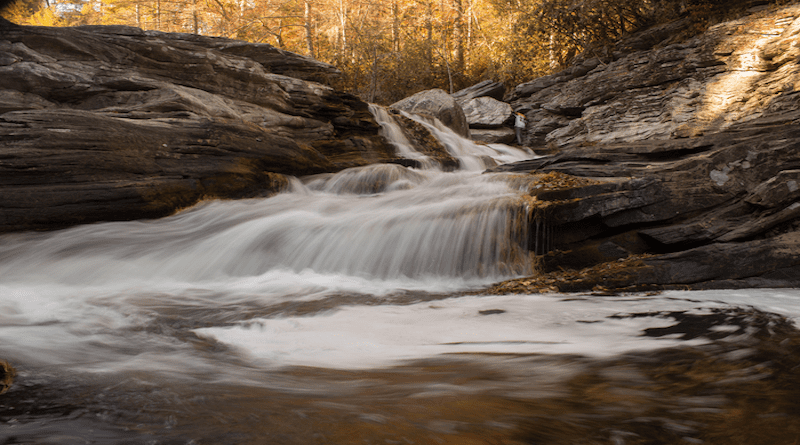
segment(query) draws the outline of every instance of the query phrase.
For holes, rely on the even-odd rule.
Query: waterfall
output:
[[[336,274],[371,279],[482,279],[488,282],[532,272],[527,229],[526,203],[520,196],[519,183],[512,174],[481,174],[486,158],[493,163],[530,157],[529,153],[509,147],[480,145],[459,137],[439,124],[422,121],[463,167],[455,172],[443,172],[412,147],[390,115],[380,108],[373,107],[388,140],[397,147],[398,155],[422,161],[423,168],[411,168],[393,164],[377,164],[294,180],[288,191],[267,199],[209,202],[163,220],[95,224],[54,233],[6,238],[0,260],[0,275],[11,281],[34,279],[102,283],[123,280],[176,280],[189,283],[240,277],[258,277],[277,270],[298,273]]]
[[[544,206],[529,191],[547,182],[539,175],[482,172],[482,165],[530,156],[511,147],[478,145],[458,138],[435,122],[424,122],[462,168],[446,172],[402,138],[402,130],[388,113],[381,124],[400,155],[420,162],[374,165],[290,180],[285,191],[269,198],[206,202],[165,219],[91,224],[53,232],[14,233],[0,236],[0,357],[18,369],[18,377],[4,398],[5,436],[19,443],[62,443],[65,439],[90,443],[322,443],[352,441],[382,443],[403,436],[418,442],[468,442],[478,437],[521,438],[508,424],[525,406],[534,407],[522,421],[524,431],[530,431],[528,419],[545,418],[572,427],[576,418],[587,417],[586,431],[597,425],[597,413],[608,411],[605,397],[587,411],[563,413],[563,395],[573,393],[575,379],[598,381],[588,390],[629,387],[638,392],[665,366],[684,371],[673,363],[678,350],[690,363],[699,356],[716,367],[717,382],[667,400],[681,421],[704,409],[714,421],[730,396],[742,393],[736,382],[751,385],[770,371],[764,350],[783,361],[796,334],[789,324],[800,316],[800,300],[795,290],[667,292],[661,295],[624,295],[613,298],[587,295],[472,295],[469,291],[507,278],[532,275],[532,255],[550,250],[553,229]],[[620,418],[621,429],[642,411],[638,405]],[[698,422],[687,423],[676,430],[686,441]],[[552,415],[542,416],[540,400],[553,401]],[[650,396],[652,412],[664,411],[661,399]],[[514,399],[496,409],[480,410],[487,403]],[[660,435],[667,421],[659,417],[653,427]],[[680,336],[687,319],[692,336]],[[793,408],[790,392],[782,406]]]
[[[462,137],[436,119],[428,119],[402,111],[396,111],[401,115],[422,125],[442,144],[449,153],[459,161],[461,170],[476,171],[481,171],[499,164],[525,160],[534,156],[533,152],[527,149],[521,149],[508,146],[504,144],[479,144]],[[399,156],[421,162],[423,168],[430,169],[439,167],[430,158],[417,151],[393,116],[384,108],[373,104],[369,106],[377,121],[382,127],[384,136],[396,147]]]
[[[546,213],[539,211],[533,211],[530,219],[532,220],[530,227],[530,238],[531,242],[529,246],[534,255],[543,255],[549,252],[553,249],[552,243],[553,237],[553,229],[552,225],[548,224]]]

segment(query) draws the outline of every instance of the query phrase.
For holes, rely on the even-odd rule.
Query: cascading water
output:
[[[0,443],[238,443],[247,444],[398,443],[515,443],[531,433],[530,442],[577,443],[591,436],[602,423],[605,443],[622,443],[620,438],[647,436],[636,422],[657,422],[660,440],[665,425],[675,425],[680,442],[700,443],[694,431],[704,414],[723,409],[726,382],[744,378],[756,385],[763,365],[737,368],[728,362],[752,354],[759,357],[782,351],[767,342],[778,331],[780,348],[800,341],[778,316],[750,308],[756,299],[764,310],[799,317],[800,306],[794,292],[701,292],[613,298],[538,295],[472,296],[462,292],[506,278],[531,273],[531,254],[548,250],[551,230],[523,198],[532,177],[481,173],[487,165],[525,159],[532,153],[500,145],[476,145],[433,122],[421,121],[459,162],[460,170],[443,173],[436,162],[416,152],[388,113],[377,107],[373,111],[400,153],[422,169],[385,163],[293,180],[288,191],[267,199],[208,202],[162,220],[95,224],[49,233],[10,234],[0,237],[0,356],[18,367],[18,381],[0,399]],[[707,360],[720,384],[695,396],[647,395],[661,384],[647,380],[648,366],[660,366],[655,351],[675,346],[707,349],[720,357]],[[671,317],[693,317],[706,323],[707,337],[651,336]],[[624,360],[628,361],[606,372],[602,360]],[[600,397],[613,388],[623,388],[606,399]],[[635,394],[636,404],[618,394]],[[648,350],[640,361],[632,353]],[[703,351],[686,360],[709,356]],[[542,429],[534,419],[547,419]]]
[[[204,311],[218,310],[233,317],[242,304],[267,307],[289,300],[314,300],[340,292],[384,294],[400,290],[453,291],[532,271],[524,227],[519,222],[525,206],[505,175],[480,175],[479,160],[490,155],[502,160],[525,159],[530,154],[508,147],[485,147],[461,140],[445,129],[425,124],[468,169],[445,173],[429,162],[426,169],[413,169],[394,164],[373,165],[291,181],[290,190],[268,199],[209,202],[162,220],[94,224],[52,233],[4,235],[0,252],[0,291],[4,295],[0,323],[32,331],[23,337],[0,327],[5,346],[19,346],[30,359],[44,360],[54,347],[59,355],[91,350],[95,337],[76,334],[110,324],[120,327],[135,325],[159,312],[150,308],[155,300],[163,307],[202,306]],[[374,108],[390,140],[397,145],[399,153],[424,161],[424,156],[414,151],[385,110]],[[94,367],[127,367],[131,358],[100,346]],[[30,327],[42,323],[56,323],[53,329],[40,330]],[[73,351],[61,342],[71,337]]]
[[[0,257],[0,272],[9,283],[32,275],[80,282],[165,279],[191,282],[240,277],[257,277],[274,270],[336,274],[372,279],[434,279],[455,280],[483,278],[486,283],[519,274],[531,272],[524,232],[517,221],[524,209],[517,190],[511,189],[508,183],[479,171],[480,156],[522,160],[530,155],[508,147],[501,151],[472,144],[443,129],[430,126],[432,132],[446,142],[446,146],[469,170],[447,173],[435,168],[419,170],[391,164],[370,165],[292,182],[291,190],[270,199],[235,202],[212,202],[162,221],[119,223],[90,226],[14,242],[13,237],[6,238],[5,255]],[[400,153],[423,159],[402,136],[401,130],[384,113],[381,122]]]

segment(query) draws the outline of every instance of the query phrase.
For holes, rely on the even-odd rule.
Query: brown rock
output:
[[[800,63],[793,43],[800,27],[800,6],[793,5],[715,25],[704,34],[679,43],[663,43],[652,49],[655,38],[672,39],[667,33],[645,33],[647,38],[588,70],[582,66],[516,87],[511,97],[515,109],[527,110],[529,143],[545,143],[553,155],[498,167],[492,170],[559,174],[576,179],[531,190],[538,208],[529,230],[544,226],[547,240],[536,239],[545,272],[569,268],[585,270],[586,279],[577,278],[558,290],[587,290],[594,286],[628,288],[683,286],[694,287],[799,286],[800,230],[800,126],[796,85],[800,84]],[[645,258],[635,267],[599,275],[603,265],[631,258]]]
[[[209,197],[236,198],[273,194],[287,184],[283,175],[299,175],[332,171],[394,158],[394,151],[378,133],[379,128],[365,102],[318,82],[338,76],[338,71],[331,66],[264,45],[219,38],[145,31],[123,26],[63,28],[11,26],[0,31],[0,232],[61,227],[97,221],[160,217]]]

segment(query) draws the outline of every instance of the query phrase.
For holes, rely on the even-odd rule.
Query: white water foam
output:
[[[675,320],[655,317],[609,318],[613,316],[644,312],[683,311],[700,314],[716,308],[748,307],[753,304],[763,310],[780,313],[793,318],[800,317],[800,291],[749,290],[739,291],[668,292],[656,297],[633,296],[608,298],[596,297],[569,297],[562,295],[529,295],[466,297],[401,306],[390,305],[345,307],[332,313],[313,316],[252,320],[237,326],[200,329],[195,332],[235,347],[262,366],[307,366],[349,369],[365,369],[396,365],[408,360],[458,353],[569,354],[589,357],[606,357],[630,352],[707,343],[707,339],[680,340],[674,336],[655,338],[642,336],[644,329],[672,326]]]
[[[172,337],[165,323],[193,324],[195,317],[217,312],[228,315],[208,323],[217,323],[236,318],[236,314],[267,309],[277,304],[313,301],[339,294],[383,296],[398,291],[452,292],[484,285],[512,274],[507,258],[522,263],[508,252],[521,250],[526,240],[514,238],[509,230],[519,191],[501,179],[507,175],[481,175],[479,171],[445,173],[435,170],[419,170],[393,165],[374,165],[292,181],[290,190],[268,199],[208,202],[174,216],[155,221],[138,221],[95,224],[49,233],[12,234],[0,237],[0,351],[5,359],[105,371],[136,368],[146,357],[149,369],[175,370],[197,359],[192,348]],[[508,147],[506,151],[522,158],[526,153]]]
[[[380,304],[380,299],[399,291],[453,292],[478,287],[515,274],[506,262],[510,252],[524,244],[509,228],[512,211],[520,211],[519,188],[507,175],[483,175],[478,171],[444,172],[392,166],[373,166],[293,181],[292,189],[269,199],[208,202],[167,219],[96,224],[50,233],[14,234],[0,237],[0,357],[14,362],[98,372],[144,369],[184,376],[188,369],[225,378],[231,365],[215,361],[196,349],[193,333],[227,344],[256,366],[269,368],[296,365],[360,368],[392,365],[404,360],[461,352],[513,352],[563,354],[611,354],[675,344],[675,339],[656,340],[640,337],[643,327],[660,326],[664,320],[650,318],[608,319],[608,315],[661,308],[693,309],[705,305],[753,305],[795,317],[800,313],[797,291],[674,293],[647,299],[565,299],[555,296],[460,297],[407,305]],[[366,294],[374,297],[369,304],[344,300],[303,316],[278,316],[269,309],[280,304],[294,304]],[[486,156],[485,149],[460,141],[452,151],[473,150],[474,160]],[[494,147],[490,150],[520,157],[522,152]]]

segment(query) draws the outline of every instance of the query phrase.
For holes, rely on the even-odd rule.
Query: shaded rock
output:
[[[6,393],[13,383],[14,378],[16,375],[16,371],[8,362],[4,360],[0,360],[0,395]]]
[[[458,91],[451,95],[463,106],[463,104],[473,99],[483,97],[490,97],[499,100],[503,99],[505,92],[505,87],[502,83],[489,80],[485,80],[474,85]]]
[[[504,102],[499,101],[490,97],[480,97],[468,101],[462,105],[469,128],[496,128],[508,123],[512,120],[513,111],[510,105]]]
[[[777,175],[765,181],[754,188],[744,200],[748,203],[768,208],[800,200],[800,170],[784,170]]]
[[[470,129],[471,138],[475,141],[490,143],[494,143],[511,144],[515,142],[516,138],[514,130],[507,127],[500,127],[502,128],[490,129]]]
[[[393,104],[389,107],[411,113],[433,117],[439,120],[458,134],[463,137],[469,137],[469,129],[464,112],[461,107],[451,95],[440,89],[433,89],[420,92]]]
[[[641,283],[666,285],[688,283],[706,283],[703,287],[712,287],[714,282],[726,282],[740,281],[749,288],[755,284],[782,287],[789,285],[796,286],[800,284],[800,232],[793,232],[771,238],[738,243],[721,243],[655,257],[644,260],[646,271],[638,277]]]
[[[525,112],[521,110],[526,118],[526,126],[523,130],[523,141],[524,145],[534,147],[545,147],[547,144],[546,138],[550,133],[559,128],[569,125],[571,119],[567,117],[555,114],[542,109],[538,109]]]
[[[0,30],[0,113],[0,232],[52,228],[97,221],[161,217],[206,198],[238,198],[273,194],[288,183],[284,176],[327,172],[394,158],[394,150],[378,133],[379,128],[365,102],[312,80],[326,80],[339,74],[333,67],[261,44],[252,44],[227,39],[146,31],[124,26],[63,28],[13,26]]]
[[[552,271],[539,276],[498,283],[486,292],[493,293],[529,293],[545,291],[570,292],[605,291],[639,291],[677,289],[773,288],[796,287],[800,286],[800,236],[797,231],[772,238],[738,243],[724,243],[709,245],[674,253],[657,255],[632,255],[616,261],[605,262],[581,269]]]

